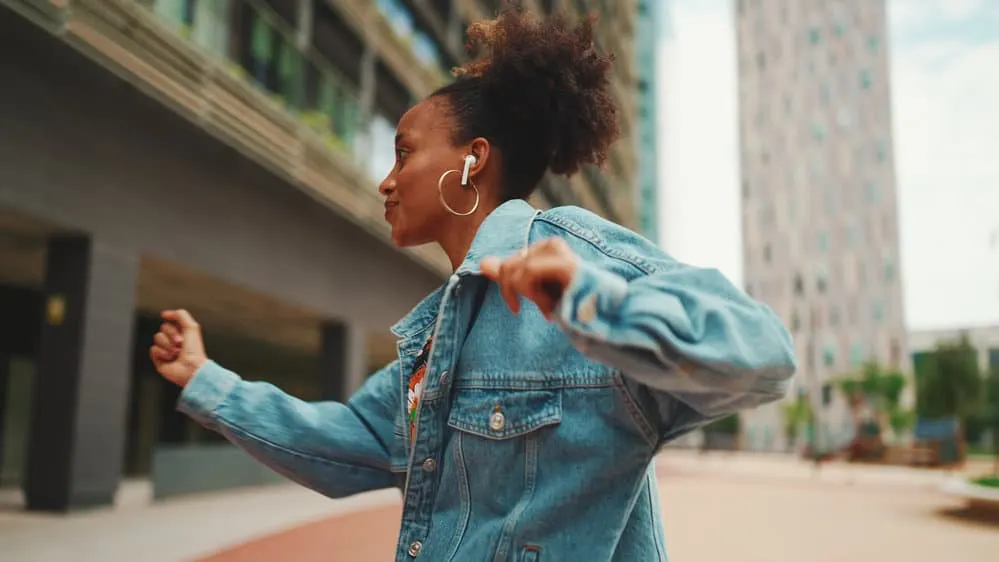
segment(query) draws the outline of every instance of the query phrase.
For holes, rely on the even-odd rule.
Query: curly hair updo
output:
[[[540,20],[513,3],[507,2],[496,19],[474,23],[468,29],[469,51],[478,57],[453,70],[456,80],[433,93],[430,97],[445,97],[456,126],[452,140],[457,144],[466,143],[477,137],[484,137],[500,152],[502,163],[501,174],[504,200],[529,197],[547,170],[569,177],[586,164],[603,164],[610,146],[619,137],[618,110],[610,92],[608,76],[614,57],[597,51],[594,44],[595,16],[590,16],[572,25],[563,14]]]

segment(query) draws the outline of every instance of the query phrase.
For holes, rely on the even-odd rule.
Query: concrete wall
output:
[[[181,263],[208,274],[373,330],[384,330],[440,282],[436,276],[185,121],[46,34],[3,9],[0,26],[0,203],[74,230],[92,233],[102,248],[128,255],[149,255]]]

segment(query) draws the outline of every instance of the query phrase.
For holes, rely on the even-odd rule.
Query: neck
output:
[[[464,260],[482,223],[489,214],[495,209],[496,205],[484,205],[475,213],[466,217],[451,217],[437,241],[440,246],[448,257],[453,271],[457,270]]]

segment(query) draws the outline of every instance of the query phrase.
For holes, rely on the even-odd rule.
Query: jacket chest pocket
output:
[[[479,530],[476,543],[467,547],[481,554],[489,543],[497,549],[489,559],[504,560],[519,548],[518,521],[536,518],[535,492],[539,487],[539,466],[544,465],[543,457],[558,448],[551,446],[563,416],[563,394],[561,389],[522,389],[459,387],[454,391],[447,423],[453,433],[448,448],[448,455],[456,470],[456,478],[442,481],[442,494],[455,503],[456,511],[462,515],[457,528],[465,530],[472,521],[489,522],[488,538]],[[537,553],[524,553],[524,560],[534,561]]]
[[[532,390],[516,389],[459,388],[456,392],[452,402],[448,422],[451,428],[476,437],[493,441],[511,440],[520,437],[529,437],[535,432],[545,427],[560,424],[562,417],[562,398],[561,391],[548,389]]]

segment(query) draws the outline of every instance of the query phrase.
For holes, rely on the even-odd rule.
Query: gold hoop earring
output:
[[[469,184],[475,193],[475,202],[470,210],[462,213],[455,210],[446,202],[443,192],[443,183],[446,177],[453,173],[457,174],[460,171],[455,169],[451,169],[444,172],[440,177],[438,183],[439,199],[446,210],[452,214],[459,217],[472,215],[477,209],[480,202],[480,194],[474,182],[469,178]]]

